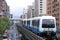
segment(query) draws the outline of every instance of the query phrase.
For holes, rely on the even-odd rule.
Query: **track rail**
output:
[[[18,27],[28,40],[46,40],[41,37],[37,35],[25,28],[19,25],[18,26]]]

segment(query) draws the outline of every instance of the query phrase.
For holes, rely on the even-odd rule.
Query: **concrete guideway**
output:
[[[33,33],[25,28],[21,26],[18,26],[18,27],[28,40],[46,40],[41,37]]]

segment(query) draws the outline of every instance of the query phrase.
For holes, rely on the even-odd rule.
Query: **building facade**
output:
[[[27,9],[24,8],[23,10],[23,14],[19,17],[23,19],[27,19]]]
[[[56,22],[57,26],[60,26],[60,0],[47,0],[47,15],[50,15],[55,17],[56,18]]]
[[[46,11],[47,7],[46,9],[47,4],[46,6],[47,0],[35,0],[35,14],[36,18],[38,16],[46,15],[47,9]]]
[[[9,19],[10,16],[9,7],[6,2],[5,0],[0,0],[0,17],[1,17],[7,16]]]
[[[0,18],[4,17],[3,16],[3,10],[2,12],[3,6],[3,1],[5,0],[0,0]]]
[[[28,6],[27,13],[27,18],[32,18],[32,6]]]

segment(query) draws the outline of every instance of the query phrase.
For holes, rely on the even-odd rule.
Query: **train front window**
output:
[[[54,20],[52,19],[43,19],[42,22],[42,28],[54,28],[55,26]]]

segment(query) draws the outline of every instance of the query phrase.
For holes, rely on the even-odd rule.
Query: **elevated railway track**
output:
[[[25,36],[26,40],[50,40],[39,36],[35,34],[29,30],[25,28],[20,25],[17,25],[18,28],[21,33]],[[58,40],[60,40],[60,37],[58,37]],[[54,39],[49,39],[52,40]],[[56,40],[55,38],[54,40]],[[25,40],[25,39],[24,38],[24,40]]]
[[[18,26],[19,30],[21,30],[20,33],[21,31],[23,35],[29,40],[45,40],[45,39],[33,33],[27,29],[21,26]]]

